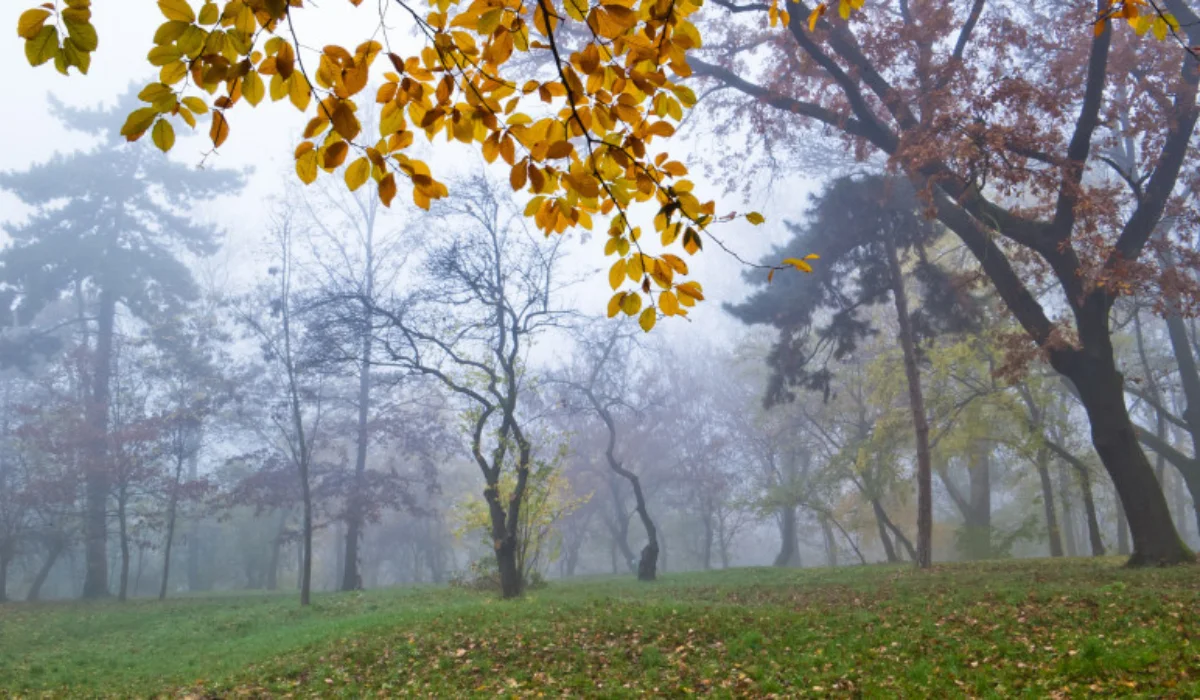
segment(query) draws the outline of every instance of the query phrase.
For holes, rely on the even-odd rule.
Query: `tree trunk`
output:
[[[271,551],[268,565],[266,571],[265,588],[269,591],[274,591],[278,589],[278,573],[283,542],[284,528],[286,520],[286,513],[281,512],[275,536],[271,544]]]
[[[624,468],[621,462],[615,457],[616,431],[615,422],[609,410],[595,395],[590,388],[586,392],[586,396],[605,424],[609,435],[605,452],[606,460],[611,471],[619,475],[629,482],[635,497],[635,509],[646,533],[647,543],[642,549],[637,568],[638,579],[642,581],[655,581],[657,574],[657,561],[659,554],[659,546],[656,527],[649,513],[639,479],[636,474]],[[624,549],[628,551],[628,542],[623,542]],[[613,491],[615,501],[618,497],[614,486]]]
[[[1036,456],[1036,464],[1041,486],[1047,532],[1051,557],[1063,557],[1062,539],[1056,512],[1054,494],[1049,468],[1050,450],[1043,446],[1038,449]]]
[[[928,437],[929,429],[924,406],[919,370],[917,363],[915,342],[904,284],[903,272],[899,260],[895,243],[891,232],[883,232],[883,239],[887,254],[892,281],[894,301],[898,321],[916,443],[918,500],[916,565],[921,568],[929,568],[932,563],[932,475],[931,456]]]
[[[109,492],[109,478],[107,447],[112,351],[116,304],[116,297],[108,288],[101,290],[99,298],[97,340],[92,379],[92,391],[86,410],[88,429],[85,479],[86,501],[84,530],[86,566],[82,597],[88,600],[109,596],[107,560],[107,503]]]
[[[1091,484],[1091,477],[1090,472],[1084,465],[1076,465],[1077,471],[1079,475],[1080,489],[1084,507],[1092,555],[1097,557],[1105,555],[1105,549],[1101,536]]]
[[[1179,538],[1170,514],[1164,494],[1141,447],[1125,403],[1124,379],[1115,364],[1108,323],[1107,304],[1090,299],[1077,315],[1082,350],[1069,353],[1057,352],[1051,354],[1051,360],[1057,370],[1072,380],[1089,418],[1093,444],[1113,482],[1125,510],[1132,536],[1133,552],[1127,564],[1137,566],[1194,562],[1195,558]]]
[[[822,529],[827,558],[827,564],[831,567],[838,567],[838,560],[836,542],[830,521],[824,515],[818,517]]]
[[[9,564],[12,558],[11,546],[0,546],[0,604],[9,601],[7,594],[7,585]]]
[[[200,574],[200,555],[201,549],[200,520],[192,517],[189,521],[187,540],[187,571],[188,591],[195,592],[206,588]],[[195,481],[198,477],[198,455],[194,453],[188,457],[188,477],[190,481]]]
[[[33,581],[26,597],[27,602],[34,602],[39,599],[41,590],[59,557],[66,547],[66,538],[59,533],[49,537],[47,544],[47,555]]]
[[[1125,556],[1130,555],[1130,546],[1128,525],[1123,506],[1120,501],[1119,496],[1116,499],[1117,523],[1117,542],[1118,554]]]
[[[127,499],[123,486],[118,499],[118,515],[120,550],[121,555],[118,600],[123,601],[127,600],[130,559],[127,516]]]
[[[608,481],[612,497],[614,522],[610,527],[614,547],[613,558],[614,564],[612,573],[617,574],[619,568],[616,564],[616,554],[619,552],[628,570],[633,570],[635,558],[628,541],[628,517],[623,509],[617,481],[610,477]]]
[[[344,566],[341,584],[342,591],[362,589],[362,579],[359,570],[359,552],[362,533],[364,511],[363,496],[365,471],[368,451],[370,393],[370,367],[373,337],[371,327],[369,302],[364,301],[364,328],[361,334],[361,362],[359,370],[358,411],[356,430],[356,450],[353,492],[347,509]],[[368,237],[367,260],[367,285],[366,298],[371,299],[373,287],[370,240]]]
[[[779,516],[781,543],[781,549],[774,561],[772,566],[781,567],[797,567],[801,566],[799,547],[799,541],[797,533],[797,510],[795,506],[780,507]]]
[[[1076,520],[1074,515],[1072,495],[1070,491],[1070,477],[1065,464],[1060,464],[1059,471],[1059,494],[1063,512],[1063,528],[1064,540],[1067,556],[1072,557],[1078,556],[1078,549],[1075,525]]]
[[[178,493],[185,457],[182,453],[177,453],[176,458],[176,467],[171,491],[169,499],[166,535],[165,539],[162,577],[158,596],[159,600],[165,600],[168,588],[173,540],[176,524],[178,497]]]
[[[886,515],[883,511],[882,505],[878,499],[871,499],[872,508],[875,518],[880,539],[885,552],[886,559],[888,563],[898,563],[900,560],[891,538],[888,533],[886,522]]]
[[[711,520],[711,513],[705,512],[701,517],[703,527],[704,537],[702,545],[702,561],[704,570],[711,570],[711,559],[713,539],[713,530]]]

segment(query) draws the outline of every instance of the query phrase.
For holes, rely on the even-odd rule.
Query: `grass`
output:
[[[316,596],[310,609],[301,610],[292,596],[227,596],[155,602],[14,604],[0,607],[0,695],[24,695],[341,696],[581,695],[611,697],[651,695],[945,697],[1070,697],[1098,693],[1163,697],[1200,697],[1200,619],[1200,571],[1195,567],[1140,571],[1123,570],[1117,560],[1046,560],[947,565],[923,574],[902,566],[803,571],[758,569],[671,575],[650,586],[621,578],[558,583],[512,603],[461,590],[418,588]]]

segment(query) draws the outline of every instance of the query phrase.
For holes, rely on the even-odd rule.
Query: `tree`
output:
[[[435,380],[461,400],[468,427],[470,454],[485,480],[484,498],[488,507],[492,540],[497,559],[504,598],[520,596],[524,585],[518,563],[521,510],[535,454],[521,400],[526,391],[525,363],[530,344],[543,332],[558,325],[562,312],[552,305],[552,295],[558,289],[554,274],[560,246],[542,247],[521,224],[519,210],[481,175],[461,185],[464,196],[440,209],[448,236],[431,246],[424,264],[425,285],[417,291],[375,309],[385,362]],[[513,474],[510,489],[503,488],[506,474]]]
[[[630,346],[628,339],[618,332],[610,332],[607,338],[585,339],[580,343],[583,357],[582,366],[565,382],[569,389],[581,395],[589,411],[595,413],[603,423],[608,436],[604,451],[605,460],[610,470],[628,483],[634,495],[635,509],[646,533],[647,543],[640,553],[636,571],[639,581],[652,581],[656,579],[659,548],[657,529],[649,513],[646,500],[639,477],[617,458],[618,426],[612,411],[624,403],[622,378],[631,374],[629,365],[634,348]],[[632,561],[632,552],[628,551],[627,537],[618,541],[627,560]]]
[[[387,228],[381,201],[374,191],[349,192],[328,182],[307,192],[296,193],[312,252],[311,259],[317,289],[309,292],[303,315],[313,342],[312,363],[334,370],[350,371],[356,375],[357,389],[354,401],[357,414],[353,429],[355,436],[354,475],[346,501],[346,531],[340,589],[354,590],[361,589],[360,548],[367,510],[367,463],[372,434],[372,423],[379,420],[378,384],[391,378],[371,376],[376,349],[371,311],[380,291],[392,289],[403,260],[402,238]]]
[[[1143,41],[1103,21],[1087,32],[1095,17],[1086,4],[1067,8],[1055,2],[1016,6],[979,1],[939,11],[911,12],[904,2],[893,12],[871,12],[867,23],[819,13],[802,1],[785,21],[783,41],[799,50],[776,52],[765,73],[745,70],[732,54],[690,63],[697,71],[752,98],[751,111],[773,114],[780,127],[819,124],[845,136],[862,154],[877,153],[916,184],[930,212],[969,247],[1010,312],[1052,365],[1078,387],[1091,424],[1094,444],[1119,493],[1134,535],[1133,564],[1190,561],[1193,557],[1179,539],[1125,408],[1123,381],[1114,360],[1109,319],[1114,300],[1135,288],[1154,288],[1162,273],[1148,249],[1170,249],[1181,237],[1154,236],[1165,214],[1178,214],[1178,192],[1190,187],[1184,168],[1197,115],[1196,92],[1200,69],[1191,54]],[[1193,44],[1200,43],[1200,25],[1186,0],[1163,2]],[[732,12],[769,12],[769,6],[720,2]],[[1119,141],[1132,145],[1128,159],[1110,156]],[[1129,114],[1128,130],[1108,116],[1117,110]],[[1040,295],[1043,278],[1054,279],[1053,295]]]
[[[1109,311],[1126,286],[1158,278],[1142,256],[1177,189],[1197,116],[1196,92],[1200,71],[1191,52],[1141,41],[1110,22],[1117,15],[1160,38],[1186,36],[1185,47],[1200,45],[1200,21],[1186,0],[1124,0],[1065,8],[1048,0],[1022,5],[973,3],[954,8],[912,8],[903,0],[861,18],[858,0],[839,0],[836,16],[822,5],[717,2],[734,13],[754,13],[784,27],[785,50],[770,52],[766,86],[733,71],[727,55],[714,64],[691,58],[702,37],[689,19],[700,7],[698,1],[645,0],[636,11],[619,3],[583,7],[540,0],[525,13],[475,0],[467,5],[440,3],[424,15],[400,1],[427,42],[420,56],[387,55],[394,70],[375,98],[382,104],[380,138],[344,170],[351,189],[373,179],[385,204],[395,197],[397,176],[411,179],[415,203],[424,206],[448,192],[423,163],[405,154],[413,139],[408,120],[427,133],[478,145],[486,158],[508,163],[512,188],[534,194],[527,211],[546,234],[591,224],[592,214],[610,215],[612,280],[640,280],[640,287],[616,292],[609,313],[635,315],[646,330],[662,315],[679,315],[704,296],[678,257],[646,254],[628,211],[630,203],[655,201],[654,227],[665,243],[694,254],[712,234],[716,205],[696,198],[685,166],[647,146],[671,134],[696,96],[677,80],[698,72],[753,97],[762,109],[810,120],[841,134],[862,154],[882,154],[914,182],[937,217],[969,246],[1010,311],[1056,369],[1080,386],[1098,452],[1122,499],[1134,538],[1133,564],[1192,560],[1174,529],[1124,405],[1123,383],[1112,356]],[[164,151],[174,145],[173,119],[192,124],[211,109],[188,85],[213,95],[209,135],[218,148],[230,135],[229,113],[242,99],[255,105],[269,93],[315,113],[295,154],[298,175],[307,183],[342,166],[362,128],[351,99],[365,88],[382,45],[372,38],[354,49],[331,45],[305,64],[291,16],[302,7],[286,0],[230,0],[204,3],[198,14],[186,0],[161,0],[162,24],[147,60],[160,68],[159,80],[139,93],[148,106],[131,112],[122,131],[131,140],[148,133]],[[87,0],[79,0],[58,14],[41,6],[22,13],[17,26],[31,63],[87,70],[98,43]],[[1134,169],[1099,151],[1116,139],[1101,123],[1109,83],[1131,115]],[[540,53],[553,67],[551,79],[518,85],[509,63],[514,51]],[[1084,179],[1088,164],[1112,166],[1127,188],[1117,193],[1109,181]],[[1056,299],[1037,298],[1039,274],[1023,275],[1028,265],[1056,280]],[[524,109],[536,95],[559,112],[537,120]],[[1070,311],[1069,318],[1054,319],[1055,303]],[[388,38],[383,12],[377,30]]]
[[[274,279],[262,287],[259,294],[244,301],[237,313],[252,339],[259,343],[268,372],[265,400],[269,402],[269,419],[276,430],[279,450],[292,466],[298,481],[302,514],[301,539],[300,602],[303,607],[310,603],[311,591],[314,515],[313,480],[314,450],[321,428],[324,395],[319,376],[315,379],[302,361],[301,345],[304,340],[297,316],[296,262],[295,245],[296,233],[290,210],[276,214],[271,230],[276,248],[270,273]]]
[[[777,254],[793,259],[803,256],[798,250],[816,250],[822,262],[818,275],[790,278],[757,294],[743,304],[728,308],[745,322],[774,324],[782,333],[769,358],[774,372],[767,396],[768,404],[791,398],[794,385],[830,394],[832,375],[829,363],[851,355],[862,338],[875,332],[868,321],[859,317],[864,310],[891,295],[894,304],[902,350],[916,450],[918,506],[916,564],[924,569],[932,565],[932,471],[928,416],[924,404],[918,356],[918,322],[922,319],[911,310],[899,250],[912,251],[917,257],[916,272],[932,293],[954,294],[952,280],[935,265],[926,261],[925,250],[938,234],[935,226],[922,218],[906,182],[877,177],[837,179],[813,200],[809,225]],[[944,304],[938,309],[944,326],[967,327],[971,321],[957,304]],[[821,311],[832,314],[829,321],[810,333]]]
[[[197,295],[193,277],[179,255],[206,255],[215,251],[216,231],[173,209],[167,202],[202,202],[234,188],[241,179],[234,173],[212,169],[201,171],[181,166],[147,149],[125,147],[118,133],[119,117],[130,105],[132,95],[110,110],[79,111],[52,104],[54,115],[67,126],[95,137],[100,143],[89,151],[55,157],[22,173],[0,173],[0,185],[37,210],[27,222],[6,228],[14,243],[0,253],[0,278],[7,286],[2,303],[8,324],[32,325],[48,304],[72,294],[91,309],[89,321],[96,325],[87,409],[90,446],[87,451],[86,577],[83,596],[90,598],[108,595],[106,503],[109,495],[107,442],[114,329],[119,305],[141,320],[163,318]],[[65,197],[67,206],[56,206]]]

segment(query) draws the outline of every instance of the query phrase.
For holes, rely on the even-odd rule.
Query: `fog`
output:
[[[406,183],[388,207],[375,186],[347,189],[342,170],[302,185],[293,151],[310,117],[280,103],[238,111],[229,140],[214,150],[203,125],[166,152],[120,133],[147,79],[146,45],[161,17],[96,11],[102,45],[87,77],[27,69],[22,39],[0,39],[0,61],[13,70],[0,140],[0,609],[0,636],[7,610],[67,610],[69,631],[96,600],[122,604],[150,620],[161,600],[220,606],[254,596],[312,607],[362,604],[358,592],[436,592],[438,602],[533,598],[547,590],[666,600],[678,584],[699,600],[743,569],[788,592],[812,580],[861,600],[890,587],[876,572],[1005,571],[1004,564],[1119,555],[1135,566],[1189,562],[1200,543],[1197,301],[1195,104],[1190,62],[1175,86],[1176,53],[1123,38],[1109,84],[1085,88],[1082,56],[1110,50],[1028,11],[948,9],[913,26],[907,3],[875,25],[856,25],[861,3],[842,2],[842,27],[828,55],[809,41],[821,16],[783,25],[799,42],[786,53],[744,14],[762,9],[717,1],[695,19],[706,39],[684,77],[700,100],[651,150],[688,163],[695,189],[720,205],[687,255],[656,227],[654,202],[625,205],[630,238],[604,220],[546,236],[534,223],[524,176],[468,145],[420,139],[407,153],[425,160],[449,193],[422,209]],[[304,47],[355,43],[386,26],[395,51],[419,52],[425,40],[396,17],[336,4],[294,14]],[[557,84],[551,56],[534,52],[513,74]],[[1047,24],[1044,46],[1014,31],[1017,22]],[[437,653],[460,660],[477,648],[459,639]],[[656,642],[681,654],[701,623],[689,621],[684,639]],[[754,578],[725,601],[749,611]],[[369,96],[358,113],[367,134],[379,130]],[[650,253],[613,257],[616,241]],[[654,183],[660,206],[680,194]],[[653,648],[638,668],[659,669]]]

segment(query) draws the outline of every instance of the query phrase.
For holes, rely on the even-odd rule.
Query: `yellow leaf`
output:
[[[344,176],[347,187],[352,191],[355,191],[365,183],[369,177],[371,170],[369,161],[365,156],[356,160],[349,165],[346,170]]]
[[[79,49],[84,52],[90,52],[95,50],[98,46],[98,37],[95,29],[89,22],[70,19],[64,12],[64,23],[69,35]]]
[[[745,216],[749,222],[755,225],[761,225],[765,220],[762,214],[755,212],[750,213]]]
[[[626,262],[623,258],[617,260],[611,267],[609,273],[609,278],[610,286],[615,290],[619,288],[624,281],[626,273]]]
[[[640,327],[646,332],[650,332],[653,328],[657,319],[657,315],[653,307],[647,307],[641,314],[639,320]]]
[[[257,106],[265,96],[265,88],[260,75],[255,71],[252,70],[246,74],[242,80],[242,94],[252,106]]]
[[[311,93],[309,86],[303,75],[295,71],[288,80],[288,95],[293,105],[302,112],[306,110],[309,104]]]
[[[810,32],[815,30],[817,22],[818,22],[827,9],[825,3],[819,3],[810,14],[808,20],[808,28]]]
[[[620,308],[628,316],[634,316],[641,310],[642,302],[641,297],[635,293],[630,293],[625,295],[620,304]]]
[[[794,258],[787,258],[782,261],[783,264],[792,266],[799,270],[810,274],[814,269],[805,260]]]
[[[152,133],[152,139],[154,143],[161,151],[166,152],[172,148],[175,140],[175,135],[173,127],[166,119],[160,118],[155,124]]]
[[[20,37],[29,40],[36,38],[43,28],[46,20],[52,14],[48,10],[41,8],[36,8],[28,10],[21,14],[18,20],[18,25],[17,32]]]
[[[43,26],[35,37],[26,41],[25,46],[25,51],[28,62],[33,66],[41,65],[54,58],[59,48],[58,33],[56,28],[52,26]]]
[[[679,313],[679,303],[675,294],[670,291],[665,291],[660,294],[659,301],[659,306],[665,315],[671,316]]]
[[[626,294],[625,292],[621,292],[614,294],[610,299],[607,308],[607,316],[610,318],[615,317],[619,312],[621,308],[621,304]]]
[[[195,113],[200,114],[208,113],[208,105],[201,99],[197,97],[184,97],[181,101],[188,109]]]
[[[215,24],[219,18],[219,9],[215,3],[211,2],[206,2],[201,8],[199,15],[199,23],[205,25]]]
[[[146,107],[136,110],[129,114],[120,132],[129,141],[135,141],[149,128],[158,115],[157,111],[150,107]]]
[[[296,161],[296,173],[304,184],[310,184],[316,180],[318,173],[318,151],[310,148],[301,154]]]
[[[196,19],[194,12],[186,0],[159,0],[158,5],[164,16],[169,20],[180,21],[191,23]]]

